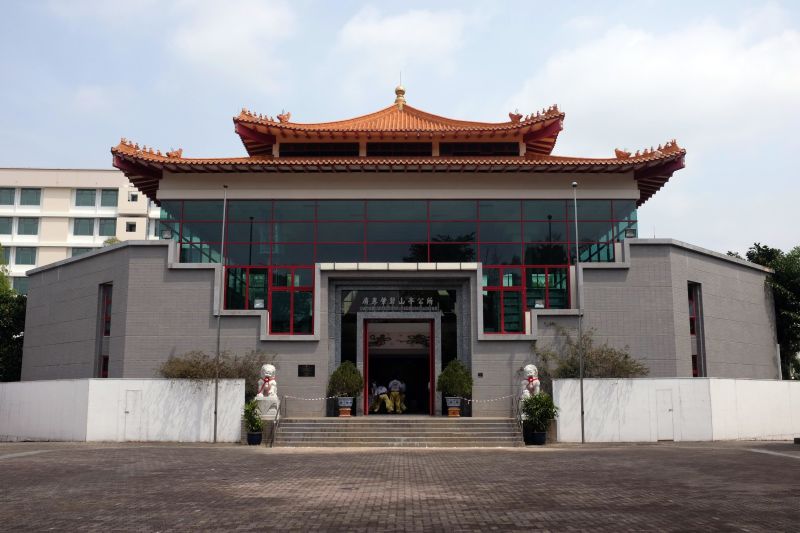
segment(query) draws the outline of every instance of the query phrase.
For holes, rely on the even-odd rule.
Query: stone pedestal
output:
[[[259,411],[261,414],[262,418],[269,420],[275,420],[279,412],[280,403],[277,397],[255,397],[258,404]]]

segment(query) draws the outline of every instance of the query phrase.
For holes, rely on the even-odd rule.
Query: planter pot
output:
[[[532,424],[527,423],[523,422],[523,435],[524,441],[526,445],[544,445],[546,441],[547,432],[542,432],[534,431],[534,428]]]
[[[460,397],[447,397],[445,398],[448,411],[448,417],[460,417],[461,405],[461,401],[462,401]]]
[[[338,397],[337,401],[339,409],[339,417],[350,417],[354,398],[352,397]]]
[[[247,431],[247,441],[248,445],[260,445],[262,442],[262,432],[253,432]]]

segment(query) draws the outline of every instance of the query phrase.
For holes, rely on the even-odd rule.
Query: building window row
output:
[[[37,247],[18,247],[2,246],[0,249],[2,252],[2,256],[0,256],[0,260],[2,264],[11,265],[36,265]]]
[[[96,189],[90,188],[86,189],[80,188],[75,190],[74,205],[77,207],[118,207],[118,189]]]
[[[116,235],[116,218],[74,218],[72,226],[74,236],[92,236],[111,237]]]
[[[39,217],[0,217],[0,235],[38,236],[39,232]]]
[[[37,206],[41,205],[41,188],[12,188],[4,187],[0,189],[0,206],[12,206],[16,205],[21,206]]]

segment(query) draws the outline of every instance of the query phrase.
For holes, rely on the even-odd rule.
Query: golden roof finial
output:
[[[394,103],[398,105],[402,109],[403,105],[406,104],[405,96],[405,89],[402,85],[398,85],[395,90],[396,98]]]

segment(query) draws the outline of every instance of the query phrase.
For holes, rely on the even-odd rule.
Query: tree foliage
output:
[[[537,344],[534,348],[534,354],[539,360],[539,374],[542,384],[546,390],[551,390],[553,378],[580,378],[580,354],[583,353],[585,378],[627,378],[642,377],[649,374],[649,369],[645,364],[631,357],[627,349],[620,349],[614,348],[605,343],[599,345],[595,344],[593,328],[585,332],[579,339],[575,339],[565,328],[558,328],[559,339],[555,343],[547,347],[540,348]]]
[[[447,396],[467,398],[471,398],[473,385],[473,380],[470,372],[461,361],[454,358],[445,368],[438,377],[437,381],[436,390],[442,392]]]
[[[359,397],[365,385],[361,374],[354,363],[346,360],[342,362],[338,368],[330,375],[328,386],[328,395],[340,397]]]
[[[767,283],[772,288],[775,311],[776,325],[778,342],[780,346],[782,373],[785,379],[800,379],[800,361],[797,356],[800,352],[800,245],[787,252],[757,243],[747,250],[746,257],[748,261],[773,269],[774,273],[768,276]]]
[[[19,381],[21,374],[23,339],[27,298],[23,295],[18,295],[11,286],[10,279],[7,273],[5,265],[0,264],[0,381]],[[1,248],[0,257],[2,257]]]
[[[219,379],[245,379],[245,398],[252,398],[258,393],[259,372],[263,364],[273,364],[276,356],[257,351],[253,351],[243,356],[239,356],[224,352],[220,353]],[[200,351],[192,351],[178,356],[171,356],[159,369],[160,375],[165,378],[176,379],[214,379],[216,375],[216,362],[215,357]]]

